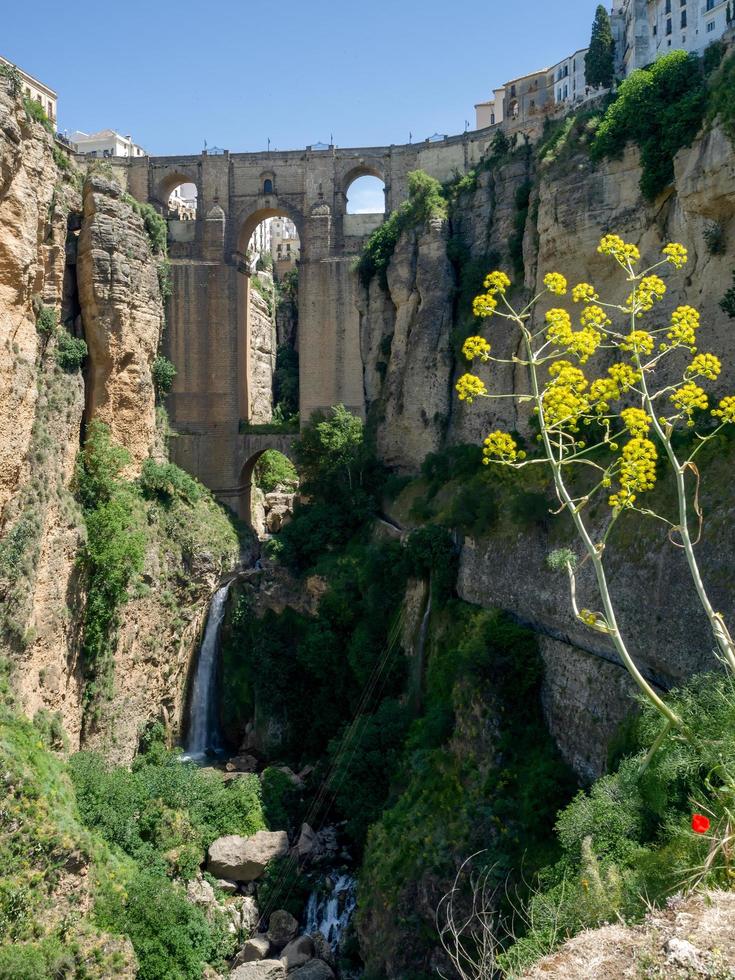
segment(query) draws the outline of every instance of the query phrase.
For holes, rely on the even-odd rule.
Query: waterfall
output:
[[[222,748],[219,726],[217,696],[217,674],[220,632],[229,588],[229,583],[216,592],[210,604],[205,628],[198,656],[190,700],[189,722],[185,748],[186,757],[192,759],[201,759],[209,755],[217,754]]]
[[[356,907],[356,880],[352,877],[344,873],[338,877],[331,890],[325,893],[321,889],[315,890],[310,894],[307,906],[305,931],[308,935],[319,931],[327,940],[335,952]]]

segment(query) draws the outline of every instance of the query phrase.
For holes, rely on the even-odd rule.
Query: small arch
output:
[[[290,455],[281,449],[264,448],[251,455],[244,463],[240,474],[238,517],[252,527],[261,538],[277,534],[290,519],[299,484],[299,477]],[[267,461],[268,466],[262,466]]]
[[[169,207],[172,196],[176,199],[183,200],[194,206],[194,216],[196,216],[196,207],[198,199],[198,188],[196,175],[179,171],[168,174],[160,180],[157,187],[156,198],[165,210]]]
[[[263,194],[270,195],[274,193],[273,182],[271,178],[266,178],[263,183]]]

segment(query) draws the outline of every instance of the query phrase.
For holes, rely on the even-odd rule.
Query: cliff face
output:
[[[250,377],[252,386],[251,395],[251,421],[256,424],[268,423],[272,420],[273,400],[273,378],[276,356],[276,326],[268,302],[262,292],[251,285],[249,292],[249,305],[250,349],[252,360],[252,365]],[[270,293],[273,303],[273,281],[271,276],[263,273],[256,273],[262,289]]]
[[[164,320],[156,265],[142,220],[111,180],[95,172],[84,181],[67,167],[60,169],[54,160],[53,141],[43,127],[27,118],[22,104],[0,78],[0,339],[4,353],[0,365],[0,655],[10,669],[12,684],[28,716],[42,709],[59,713],[73,748],[82,739],[85,680],[80,648],[85,612],[86,577],[80,559],[85,539],[84,517],[72,491],[75,466],[85,423],[96,418],[108,425],[113,441],[127,449],[132,459],[124,477],[136,479],[146,457],[165,459],[164,439],[157,427],[151,370]],[[114,650],[114,687],[103,722],[87,740],[119,759],[131,758],[142,728],[150,719],[163,718],[176,730],[183,711],[186,675],[209,599],[223,572],[238,562],[237,536],[222,512],[207,495],[195,503],[167,507],[148,504],[144,577],[121,612],[121,623]],[[86,340],[89,353],[84,371],[61,367],[58,356],[61,331]],[[45,331],[36,327],[40,313],[51,324]]]
[[[560,271],[572,281],[592,281],[602,296],[622,297],[626,286],[609,260],[595,252],[601,236],[611,231],[639,244],[644,257],[658,255],[666,241],[682,241],[691,253],[685,275],[668,276],[670,290],[659,311],[663,323],[673,307],[686,302],[701,309],[700,350],[714,350],[727,366],[718,385],[718,394],[735,388],[735,350],[731,323],[718,305],[732,277],[732,256],[709,254],[703,234],[708,222],[719,222],[728,241],[735,235],[735,160],[730,143],[719,129],[712,129],[677,156],[675,187],[653,204],[646,203],[639,192],[640,169],[637,151],[629,148],[622,159],[593,166],[583,153],[533,174],[524,155],[478,174],[476,189],[461,195],[451,218],[451,236],[462,248],[457,291],[461,304],[451,310],[448,263],[438,243],[448,232],[437,228],[421,237],[402,237],[389,268],[387,294],[375,281],[363,298],[362,332],[367,391],[382,457],[405,472],[415,472],[426,453],[450,444],[477,443],[495,427],[527,431],[527,422],[508,401],[461,405],[452,386],[465,365],[458,362],[450,331],[467,316],[472,290],[463,289],[463,282],[474,279],[476,290],[489,268],[512,268],[509,241],[518,230],[519,197],[530,175],[534,180],[523,241],[526,288],[536,290],[547,271]],[[465,538],[461,550],[459,591],[462,598],[479,605],[507,609],[539,632],[546,666],[544,697],[549,724],[569,762],[587,778],[604,769],[609,738],[631,705],[631,686],[605,639],[582,629],[570,616],[567,583],[545,570],[547,552],[573,541],[564,522],[552,519],[530,528],[507,512],[483,539]],[[623,523],[610,550],[610,578],[623,627],[640,662],[653,679],[667,686],[696,671],[713,668],[712,641],[683,560],[656,525],[632,518]],[[710,463],[703,481],[705,524],[700,557],[716,607],[733,621],[733,531],[720,495],[728,483],[728,460]],[[478,370],[494,390],[526,390],[512,366]],[[512,357],[517,342],[501,321],[490,320],[490,336],[496,357]],[[581,577],[582,603],[594,604],[593,582]]]

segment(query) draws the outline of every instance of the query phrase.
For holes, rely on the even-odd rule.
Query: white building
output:
[[[570,106],[580,103],[594,91],[588,88],[586,80],[586,67],[585,58],[588,48],[579,50],[552,67],[549,71],[549,85],[553,91],[553,101],[557,104],[565,104]]]
[[[296,264],[300,256],[300,242],[295,224],[286,217],[275,217],[271,219],[270,238],[270,249],[277,271],[281,275]]]
[[[76,153],[98,157],[142,157],[147,155],[144,149],[135,143],[130,135],[122,135],[111,129],[106,129],[93,134],[88,134],[78,131],[71,134],[69,138],[76,148]]]
[[[735,28],[735,0],[613,0],[612,22],[615,39],[618,71],[624,76],[653,62],[657,58],[677,49],[701,55],[710,44],[722,38],[729,28]]]
[[[21,78],[23,87],[23,95],[39,103],[52,123],[57,124],[57,93],[42,82],[0,55],[0,64],[7,67],[16,68]]]
[[[169,216],[178,218],[178,220],[192,220],[196,218],[197,204],[197,189],[195,184],[191,183],[178,185],[172,192],[168,201]]]
[[[505,88],[501,87],[494,90],[493,98],[475,105],[476,121],[476,129],[481,129],[501,123],[504,117],[504,108]]]

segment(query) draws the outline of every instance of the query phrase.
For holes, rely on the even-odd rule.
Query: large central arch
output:
[[[287,218],[295,224],[300,239],[303,256],[303,216],[294,209],[279,204],[275,196],[264,196],[252,207],[240,216],[237,242],[238,270],[237,312],[238,348],[241,352],[239,395],[241,421],[247,424],[252,420],[253,370],[252,330],[250,317],[251,311],[251,276],[254,270],[250,266],[247,255],[248,244],[258,226],[269,218],[282,217]]]

